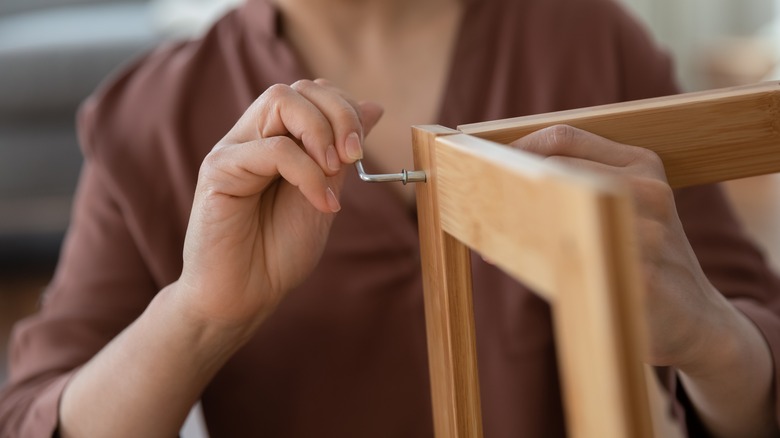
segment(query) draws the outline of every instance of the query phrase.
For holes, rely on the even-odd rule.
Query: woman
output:
[[[0,405],[4,434],[80,436],[168,436],[176,433],[191,405],[200,397],[212,436],[431,436],[431,427],[417,239],[411,194],[399,186],[361,184],[348,166],[361,156],[376,171],[410,168],[409,124],[434,123],[448,125],[676,93],[667,60],[654,49],[640,29],[613,3],[600,0],[487,0],[363,1],[251,0],[244,8],[223,18],[202,40],[160,48],[100,90],[85,106],[80,117],[85,163],[73,222],[57,272],[39,314],[20,324],[15,333],[11,380]],[[658,161],[649,154],[572,129],[556,128],[522,139],[516,146],[620,175],[634,188],[642,216],[643,245],[648,275],[653,364],[675,367],[660,372],[676,394],[692,434],[709,432],[724,436],[777,435],[775,372],[780,329],[779,285],[755,249],[743,238],[717,187],[682,190],[672,200]],[[474,261],[475,303],[486,436],[561,436],[565,434],[547,306],[483,261]]]

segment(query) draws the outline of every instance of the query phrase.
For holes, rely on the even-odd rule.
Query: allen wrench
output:
[[[361,160],[358,160],[354,163],[361,180],[365,182],[402,182],[405,186],[407,183],[426,182],[426,176],[425,172],[416,170],[408,171],[404,168],[400,173],[388,174],[370,174],[366,173]]]

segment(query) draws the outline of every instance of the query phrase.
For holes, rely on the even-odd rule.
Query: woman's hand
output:
[[[362,140],[382,115],[381,107],[370,103],[355,103],[324,81],[300,81],[292,86],[274,85],[259,97],[208,155],[201,166],[184,248],[184,266],[180,279],[158,293],[143,314],[76,373],[65,388],[60,403],[60,432],[62,436],[175,436],[190,409],[216,373],[249,336],[289,289],[301,282],[315,266],[323,250],[335,211],[339,210],[338,195],[342,183],[341,166],[360,157]]]
[[[555,126],[534,133],[513,143],[516,148],[545,156],[549,160],[607,175],[615,178],[632,193],[637,216],[636,233],[640,246],[647,291],[645,306],[651,341],[647,361],[655,365],[684,365],[696,360],[696,356],[701,350],[701,344],[710,340],[711,329],[719,324],[718,319],[728,304],[725,299],[710,283],[703,272],[683,230],[676,208],[672,190],[668,184],[662,162],[656,154],[648,149],[620,144],[569,126]]]
[[[179,301],[187,313],[202,322],[230,327],[253,325],[260,322],[276,305],[286,292],[303,281],[316,265],[324,248],[334,215],[340,209],[338,197],[343,180],[342,166],[362,157],[362,141],[381,116],[382,108],[373,103],[356,103],[324,80],[295,82],[292,86],[274,85],[260,96],[208,155],[201,166],[184,248],[184,268],[176,288]]]
[[[655,153],[647,149],[617,143],[569,126],[555,126],[536,132],[513,143],[519,149],[545,156],[549,160],[611,176],[629,189],[633,197],[637,219],[635,224],[646,287],[644,306],[650,341],[647,360],[650,364],[674,366],[700,419],[714,436],[724,437],[761,436],[775,436],[779,433],[775,418],[772,387],[773,367],[768,345],[754,324],[731,304],[707,279],[688,241],[677,213],[673,193],[667,182],[662,162]]]

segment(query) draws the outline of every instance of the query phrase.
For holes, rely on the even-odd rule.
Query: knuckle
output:
[[[323,78],[318,78],[314,80],[314,84],[315,83],[322,86],[332,86],[332,82],[327,79]]]
[[[335,115],[337,123],[342,124],[349,126],[353,129],[360,129],[362,125],[360,118],[356,110],[350,105],[344,102],[344,105],[341,105],[336,112]]]
[[[560,125],[554,125],[548,128],[548,141],[552,144],[558,144],[562,145],[574,143],[581,135],[581,131],[569,125],[558,124]]]
[[[653,150],[641,147],[637,147],[637,154],[638,158],[641,162],[646,164],[655,168],[663,168],[663,162],[659,155]]]
[[[646,258],[655,259],[654,254],[660,251],[660,249],[665,241],[668,233],[668,229],[663,223],[653,220],[645,220],[640,222],[639,230],[642,241],[643,250]]]
[[[674,195],[673,191],[669,185],[665,182],[656,180],[652,180],[652,182],[650,185],[652,189],[653,199],[664,205],[673,205],[674,201]]]
[[[675,198],[673,189],[665,182],[656,179],[642,178],[638,178],[632,185],[636,188],[634,190],[638,197],[637,201],[643,203],[649,211],[652,211],[653,216],[663,221],[670,219],[676,212]]]
[[[273,85],[266,89],[266,91],[262,94],[266,97],[272,99],[280,98],[284,96],[289,94],[291,87],[285,84],[278,83]]]
[[[204,158],[199,169],[199,179],[204,180],[208,180],[213,179],[214,175],[219,167],[222,160],[222,158],[224,147],[217,146],[211,150]]]
[[[268,154],[272,155],[276,155],[284,151],[290,144],[293,141],[287,137],[281,136],[275,136],[263,140],[263,149],[265,149]]]
[[[290,88],[299,92],[304,91],[310,89],[315,86],[315,82],[312,81],[307,79],[302,79],[297,81],[290,86]]]

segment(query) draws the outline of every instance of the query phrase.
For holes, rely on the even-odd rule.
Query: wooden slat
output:
[[[470,255],[468,248],[443,231],[440,226],[437,195],[436,160],[434,152],[435,138],[439,135],[452,134],[458,132],[440,127],[414,127],[413,133],[415,168],[427,170],[428,183],[417,185],[416,190],[421,249],[427,338],[435,436],[439,438],[482,438],[482,427],[472,297]]]
[[[622,143],[649,148],[655,151],[663,160],[670,184],[674,188],[727,180],[780,171],[780,82],[768,82],[751,86],[694,93],[502,120],[459,126],[462,132],[500,143],[507,144],[538,129],[558,124],[568,124]]]
[[[627,194],[613,188],[606,179],[554,165],[539,158],[465,135],[454,135],[436,139],[435,174],[431,179],[437,186],[441,225],[444,231],[474,248],[521,281],[541,290],[552,300],[569,433],[574,437],[652,437],[652,428],[644,377],[641,363],[644,340],[639,314],[640,285],[631,246],[630,203]]]
[[[598,187],[609,192],[609,180],[560,166],[533,155],[524,153],[462,134],[440,138],[436,156],[438,176],[429,179],[440,185],[438,202],[441,212],[441,225],[444,230],[491,260],[495,264],[525,283],[548,300],[554,300],[559,275],[554,264],[550,262],[550,251],[561,236],[553,223],[559,218],[577,218],[580,212],[570,201],[580,195],[579,187]]]
[[[653,438],[652,420],[642,363],[646,349],[646,334],[640,309],[641,289],[632,240],[631,204],[628,196],[610,196],[593,192],[570,201],[579,204],[580,213],[565,220],[560,233],[572,236],[571,240],[562,242],[549,262],[555,266],[558,273],[558,299],[552,308],[559,367],[561,372],[569,435],[576,438],[619,437]]]

